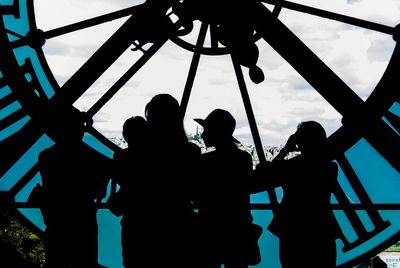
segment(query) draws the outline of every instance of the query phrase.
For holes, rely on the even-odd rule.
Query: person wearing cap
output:
[[[198,181],[198,189],[196,203],[198,207],[201,243],[201,250],[203,266],[209,268],[220,267],[223,263],[226,268],[239,268],[248,267],[250,256],[258,253],[257,239],[252,240],[252,217],[250,209],[249,176],[252,171],[252,159],[250,154],[238,148],[238,141],[232,136],[237,122],[227,110],[215,109],[204,119],[193,119],[203,127],[202,137],[207,147],[215,146],[215,150],[201,155],[200,161],[201,171]]]
[[[274,217],[268,227],[269,231],[279,238],[279,255],[282,268],[303,267],[321,267],[332,268],[336,267],[336,245],[335,241],[339,233],[338,226],[330,204],[331,196],[337,184],[338,169],[337,165],[326,157],[326,147],[327,137],[324,129],[317,121],[307,121],[301,123],[294,134],[290,136],[286,144],[272,162],[258,165],[254,173],[256,178],[264,183],[264,190],[282,187],[283,191],[283,197],[278,207],[274,212]],[[288,159],[288,155],[294,152],[301,152],[295,156]],[[312,251],[312,259],[307,257]]]

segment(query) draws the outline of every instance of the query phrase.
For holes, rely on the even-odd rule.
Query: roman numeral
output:
[[[345,252],[354,248],[363,243],[390,226],[390,222],[383,220],[377,209],[375,208],[373,203],[347,158],[343,155],[338,157],[337,161],[340,166],[358,199],[362,205],[371,222],[374,226],[373,230],[367,231],[359,216],[354,209],[351,209],[350,203],[344,191],[339,186],[335,194],[335,196],[340,204],[344,206],[344,213],[349,220],[357,236],[356,240],[350,243],[343,233],[341,238],[344,244],[343,251]]]
[[[0,6],[0,15],[13,15],[16,19],[20,18],[19,7],[19,0],[14,0],[12,5],[4,5]]]

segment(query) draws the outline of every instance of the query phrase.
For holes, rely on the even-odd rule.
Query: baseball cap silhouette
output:
[[[205,119],[201,119],[197,118],[193,120],[198,123],[204,128],[209,130],[213,133],[218,133],[220,136],[233,139],[234,143],[241,143],[232,136],[236,126],[236,121],[232,115],[228,111],[221,109],[214,109]]]

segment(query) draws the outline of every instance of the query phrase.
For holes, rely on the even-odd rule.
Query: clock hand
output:
[[[251,103],[240,64],[232,54],[232,60],[239,87],[243,101],[253,139],[255,146],[256,150],[260,163],[264,164],[267,162],[266,159],[261,140],[258,130],[257,125]],[[269,199],[273,209],[278,205],[278,202],[274,188],[267,190]]]
[[[146,51],[144,53],[142,57],[130,68],[128,70],[106,93],[87,111],[87,116],[91,118],[117,93],[119,89],[121,89],[138,70],[163,46],[167,40],[154,44]]]
[[[382,120],[371,120],[377,116],[371,113],[371,107],[366,105],[363,100],[344,83],[330,68],[311,51],[308,47],[281,22],[273,16],[271,12],[260,3],[256,3],[252,10],[252,14],[257,32],[307,81],[324,98],[345,118],[350,118],[351,122],[363,118],[363,122],[368,120],[368,126],[375,123],[376,127],[371,127],[365,138],[398,170],[400,171],[400,160],[391,153],[400,150],[400,143],[399,139],[390,134]],[[390,135],[389,139],[382,139],[384,133]],[[354,125],[346,124],[353,129]],[[366,127],[359,124],[359,127]]]
[[[133,15],[88,59],[78,71],[73,74],[70,78],[60,89],[55,95],[53,101],[58,102],[62,102],[72,104],[108,69],[110,65],[114,63],[121,54],[126,51],[132,43],[132,31],[135,27],[135,19]]]
[[[267,42],[318,92],[341,114],[344,116],[352,113],[354,109],[361,109],[363,102],[361,98],[355,93],[320,59],[293,33],[281,22],[276,18],[272,14],[269,10],[260,3],[257,3],[252,10],[252,16],[254,20],[256,30],[261,36]]]

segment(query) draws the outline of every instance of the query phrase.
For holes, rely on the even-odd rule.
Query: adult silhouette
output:
[[[53,113],[53,121],[50,128],[57,137],[54,145],[40,153],[38,162],[42,178],[43,204],[42,211],[46,226],[45,233],[45,243],[46,267],[54,267],[58,268],[69,267],[98,267],[98,228],[96,218],[97,209],[95,202],[103,197],[108,179],[108,161],[82,142],[84,131],[84,119],[83,114],[73,108]]]
[[[251,155],[237,147],[237,140],[232,136],[237,122],[229,112],[221,109],[215,109],[204,119],[194,119],[204,128],[202,136],[207,147],[215,146],[215,150],[202,155],[200,163],[201,171],[199,171],[201,175],[198,181],[198,191],[197,200],[200,226],[201,248],[203,267],[212,268],[221,267],[222,263],[227,268],[244,268],[251,264],[256,264],[259,260],[259,251],[257,241],[262,229],[257,225],[252,224],[252,218],[250,207],[249,181],[252,170],[252,160]]]
[[[302,266],[307,267],[320,267],[331,268],[336,267],[336,249],[335,240],[338,234],[338,226],[330,205],[331,195],[337,184],[338,166],[325,157],[326,149],[326,134],[324,129],[318,122],[308,121],[300,124],[296,132],[290,136],[286,144],[271,163],[257,165],[255,173],[257,178],[262,180],[264,187],[272,189],[280,186],[283,190],[283,198],[268,228],[271,232],[279,238],[280,261],[283,268],[290,268]],[[297,156],[287,157],[292,152],[301,152]]]
[[[112,213],[117,216],[122,216],[121,223],[121,239],[123,263],[124,267],[133,267],[135,263],[135,255],[133,255],[135,243],[135,237],[132,231],[136,221],[141,220],[134,217],[137,212],[136,207],[145,201],[146,197],[137,193],[142,190],[141,183],[141,174],[137,172],[146,165],[146,161],[150,161],[147,156],[147,128],[146,121],[142,116],[129,117],[124,123],[122,134],[124,139],[127,143],[128,147],[119,151],[115,152],[113,159],[113,179],[120,187],[119,191],[111,195],[107,202]]]
[[[193,185],[191,180],[200,150],[196,145],[188,141],[184,128],[179,104],[175,98],[168,94],[160,94],[153,97],[146,106],[145,113],[147,123],[146,149],[142,156],[145,161],[140,161],[140,166],[133,163],[130,167],[135,175],[131,176],[132,181],[128,196],[129,202],[129,224],[125,229],[129,234],[129,252],[125,254],[130,254],[136,263],[129,263],[128,266],[152,267],[156,268],[163,267],[191,268],[195,266],[194,254],[196,254],[195,245],[195,213],[192,202]]]

